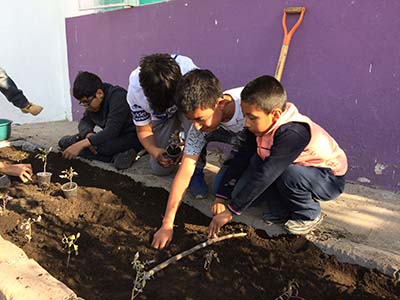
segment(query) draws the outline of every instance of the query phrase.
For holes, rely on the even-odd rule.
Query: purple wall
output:
[[[369,185],[381,186],[396,191],[400,191],[400,33],[400,1],[396,0],[349,0],[323,1],[304,1],[308,9],[302,25],[293,38],[282,80],[290,99],[298,105],[300,111],[308,115],[331,133],[347,153],[350,166],[348,179],[370,181]],[[297,1],[235,0],[174,0],[167,3],[66,19],[70,78],[71,82],[78,70],[88,70],[99,74],[104,80],[127,87],[130,71],[137,66],[139,58],[143,55],[158,52],[180,53],[191,57],[199,67],[211,69],[221,80],[225,89],[244,84],[259,75],[274,73],[282,41],[281,16],[284,7],[301,5]],[[80,107],[73,100],[73,116],[77,120],[81,114]]]

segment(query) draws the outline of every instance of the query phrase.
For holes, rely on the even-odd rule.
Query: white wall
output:
[[[69,85],[65,28],[64,5],[63,1],[53,0],[24,1],[0,0],[0,18],[1,22],[0,31],[1,40],[0,49],[0,64],[23,91],[29,100],[45,107],[43,111],[38,117],[22,114],[19,110],[6,100],[0,92],[0,118],[12,119],[16,123],[29,123],[71,119],[70,89]]]

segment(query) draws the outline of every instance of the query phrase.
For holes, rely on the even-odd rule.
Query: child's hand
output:
[[[75,159],[84,148],[83,145],[82,141],[80,141],[78,142],[73,144],[64,150],[62,154],[63,157],[70,160],[73,159]]]
[[[10,165],[6,164],[2,169],[2,173],[12,176],[16,176],[20,178],[22,182],[27,183],[25,182],[32,181],[32,166],[29,164],[16,164]]]
[[[167,168],[173,165],[174,164],[173,160],[172,160],[165,155],[166,151],[166,150],[162,148],[158,148],[155,154],[153,155],[156,160],[158,163],[160,165],[165,168]]]
[[[162,249],[169,244],[172,239],[173,235],[173,227],[163,225],[154,235],[152,243],[152,247],[153,247],[156,249]]]
[[[214,216],[219,214],[225,211],[226,209],[226,205],[225,207],[224,200],[221,198],[216,197],[211,207],[211,211],[213,215]]]
[[[231,212],[229,210],[225,210],[225,211],[213,217],[213,218],[209,226],[209,231],[208,238],[212,238],[213,237],[219,232],[222,227],[230,221],[231,221],[233,217]]]

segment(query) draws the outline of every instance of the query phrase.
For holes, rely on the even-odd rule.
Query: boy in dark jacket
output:
[[[135,160],[138,152],[143,148],[138,139],[136,133],[136,129],[131,117],[130,109],[126,100],[126,90],[118,86],[114,86],[107,83],[103,83],[97,75],[87,72],[80,72],[75,79],[73,86],[73,95],[85,109],[85,113],[78,126],[79,133],[75,135],[62,137],[59,142],[59,146],[64,149],[63,156],[68,159],[72,159],[79,155],[84,158],[93,159],[105,162],[112,162],[117,169],[125,169],[130,167]],[[95,126],[99,126],[102,130],[96,133],[94,130]]]

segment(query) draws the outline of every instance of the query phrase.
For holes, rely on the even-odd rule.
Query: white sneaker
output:
[[[284,228],[291,234],[304,235],[310,232],[321,223],[323,219],[323,215],[321,213],[313,220],[289,220],[284,224]]]

